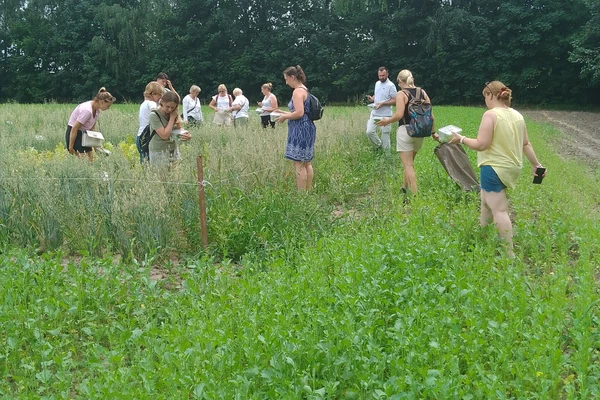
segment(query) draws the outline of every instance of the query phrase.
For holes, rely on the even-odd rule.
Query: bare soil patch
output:
[[[567,158],[577,158],[582,160],[593,168],[597,168],[600,164],[600,113],[577,111],[524,111],[523,114],[527,117],[537,122],[541,122],[550,123],[560,130],[563,135],[558,153]]]

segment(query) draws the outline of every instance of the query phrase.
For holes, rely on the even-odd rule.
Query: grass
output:
[[[329,108],[318,126],[314,193],[296,194],[291,167],[282,157],[286,134],[283,125],[274,130],[251,129],[243,132],[205,127],[193,130],[194,142],[183,148],[183,162],[170,172],[141,170],[131,146],[136,127],[135,106],[115,106],[102,116],[101,127],[112,146],[113,155],[90,163],[69,157],[60,145],[70,107],[5,105],[0,112],[0,398],[192,398],[389,399],[494,398],[582,399],[600,397],[599,266],[598,181],[583,164],[562,159],[554,152],[561,135],[549,126],[529,123],[530,137],[549,174],[542,185],[531,185],[526,167],[516,190],[510,193],[517,257],[513,262],[499,256],[495,230],[478,228],[478,197],[461,192],[448,178],[432,152],[434,145],[429,139],[415,162],[421,192],[406,205],[399,193],[402,171],[398,158],[371,151],[363,134],[367,111],[363,108]],[[201,249],[198,219],[195,156],[204,157],[210,248]],[[475,135],[482,108],[437,107],[438,123],[461,126],[467,135]]]

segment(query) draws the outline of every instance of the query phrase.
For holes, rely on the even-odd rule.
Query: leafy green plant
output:
[[[384,156],[371,151],[364,135],[363,108],[333,108],[331,122],[319,121],[314,192],[297,194],[291,168],[282,158],[285,129],[230,131],[204,127],[192,132],[195,142],[183,147],[182,163],[168,172],[142,168],[128,159],[117,144],[111,156],[91,163],[44,150],[27,151],[23,134],[0,137],[0,397],[13,398],[383,398],[598,398],[600,356],[598,270],[600,264],[598,186],[584,166],[561,158],[554,152],[559,134],[546,126],[529,123],[530,138],[549,172],[542,186],[532,185],[525,170],[510,198],[517,258],[503,258],[495,229],[478,227],[479,199],[476,194],[463,193],[447,176],[432,153],[435,143],[428,139],[415,161],[420,191],[406,205],[400,193],[402,170],[397,155]],[[209,250],[201,249],[195,168],[197,154],[203,155],[208,218]],[[435,118],[463,127],[466,134],[474,137],[482,109],[439,107]],[[120,114],[113,126],[135,125]],[[127,142],[125,134],[106,135],[116,143]],[[41,256],[16,247],[42,248]]]

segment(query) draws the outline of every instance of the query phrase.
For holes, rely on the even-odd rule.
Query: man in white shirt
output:
[[[378,76],[379,80],[375,85],[374,96],[368,96],[369,103],[373,103],[370,117],[367,123],[366,131],[366,135],[376,147],[388,151],[390,150],[390,139],[391,125],[380,127],[381,135],[381,140],[378,136],[376,130],[376,122],[384,117],[389,117],[393,116],[392,107],[396,102],[396,98],[397,90],[395,84],[388,79],[388,70],[384,65],[378,69]]]

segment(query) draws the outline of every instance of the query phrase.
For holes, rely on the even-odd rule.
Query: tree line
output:
[[[252,101],[260,99],[260,84],[273,81],[275,94],[288,98],[290,92],[283,82],[282,72],[287,66],[301,64],[307,75],[309,89],[324,102],[360,102],[366,93],[372,93],[378,66],[388,66],[392,80],[401,69],[411,69],[418,85],[426,88],[435,104],[480,104],[483,82],[499,79],[512,88],[519,104],[600,104],[600,1],[595,0],[269,0],[0,0],[0,102],[13,101],[26,103],[47,101],[72,102],[88,99],[103,85],[120,101],[141,102],[144,86],[164,70],[182,96],[193,83],[203,88],[200,97],[206,99],[215,94],[217,85],[224,82],[230,90],[239,86]]]

